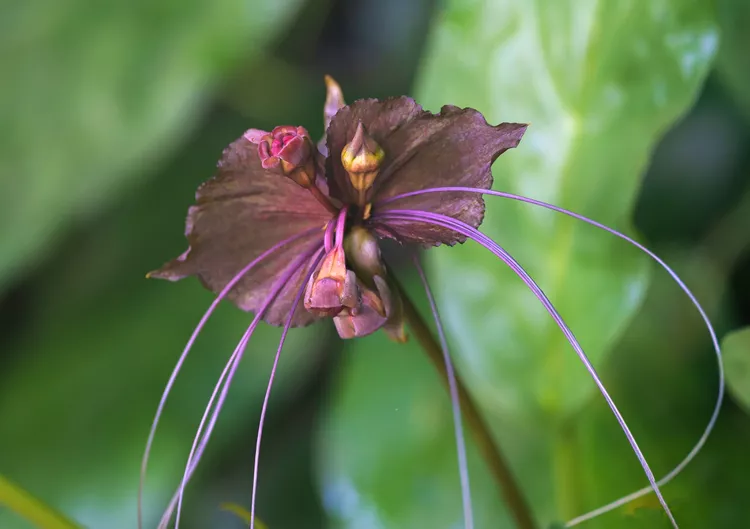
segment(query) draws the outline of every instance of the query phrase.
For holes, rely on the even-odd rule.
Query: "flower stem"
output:
[[[581,512],[579,492],[581,488],[579,477],[580,468],[577,464],[578,458],[575,431],[573,425],[567,421],[557,426],[553,441],[555,488],[555,492],[558,515],[566,519],[571,519]]]
[[[456,378],[461,409],[464,417],[474,435],[475,441],[502,493],[505,502],[516,523],[517,529],[532,529],[536,527],[528,505],[517,484],[504,456],[491,434],[487,424],[482,417],[476,405],[469,394],[460,376],[456,372]],[[448,380],[441,348],[430,329],[404,290],[394,281],[402,298],[405,318],[420,345],[438,371],[445,386],[448,387]]]
[[[312,194],[328,211],[334,215],[336,215],[339,213],[339,209],[334,206],[331,201],[316,185],[313,185],[308,188]]]

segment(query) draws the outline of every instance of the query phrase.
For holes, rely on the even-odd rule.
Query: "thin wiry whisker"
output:
[[[272,387],[274,381],[281,352],[295,313],[305,290],[305,286],[319,264],[323,257],[321,250],[314,259],[314,264],[310,267],[309,271],[292,304],[292,308],[285,323],[270,374],[268,383],[262,406],[256,442],[256,447],[254,459],[251,501],[251,507],[250,512],[251,516],[250,529],[254,529],[257,486],[260,450],[262,435],[266,413]]]
[[[692,292],[674,270],[658,256],[640,243],[628,236],[604,224],[572,211],[538,200],[510,193],[469,187],[440,187],[411,192],[391,197],[380,202],[373,208],[401,199],[428,193],[463,192],[485,194],[527,203],[561,213],[603,230],[629,243],[647,255],[665,270],[688,297],[699,313],[710,335],[717,363],[718,377],[718,393],[711,416],[700,438],[681,462],[657,482],[659,486],[663,486],[675,478],[697,455],[702,449],[715,426],[722,407],[725,390],[725,376],[720,345],[715,331],[705,311]],[[570,521],[565,526],[571,527],[617,508],[651,492],[652,487],[645,487]]]
[[[264,252],[236,274],[220,292],[203,315],[188,341],[179,358],[169,378],[159,402],[149,433],[141,464],[137,502],[137,519],[138,529],[143,529],[143,494],[149,458],[157,427],[168,397],[184,362],[195,341],[209,318],[213,313],[218,305],[245,275],[262,261],[282,247],[315,232],[317,228],[312,228],[281,241]]]
[[[457,381],[446,338],[434,297],[426,276],[417,254],[413,254],[413,261],[422,282],[434,319],[443,354],[446,371],[446,376],[448,380],[454,421],[454,435],[456,440],[458,463],[461,486],[465,529],[473,529],[473,516],[468,467]]]
[[[193,442],[181,483],[172,498],[159,524],[159,528],[166,528],[177,504],[176,529],[179,523],[183,493],[204,452],[216,423],[236,370],[241,360],[250,337],[268,308],[276,298],[281,290],[303,264],[309,260],[316,252],[320,252],[320,242],[316,241],[310,250],[295,260],[292,266],[276,280],[269,294],[240,341],[222,372],[209,400]],[[218,395],[218,400],[206,428],[208,416]],[[202,434],[204,426],[207,430]],[[225,378],[227,382],[222,386]]]
[[[159,524],[160,529],[167,527],[176,503],[175,529],[178,529],[181,517],[184,490],[201,458],[207,442],[207,437],[202,435],[203,430],[210,413],[212,418],[209,424],[209,436],[214,424],[214,415],[210,412],[215,409],[214,402],[219,394],[219,390],[223,394],[225,389],[230,386],[241,358],[252,334],[257,326],[258,320],[254,320],[244,334],[224,368],[215,386],[201,420],[189,454],[182,480]]]
[[[541,289],[515,259],[493,240],[467,224],[444,215],[415,210],[391,210],[380,214],[382,219],[388,219],[417,221],[448,228],[481,244],[506,263],[524,282],[540,301],[562,331],[584,365],[611,409],[627,438],[664,510],[675,529],[679,528],[660,490],[652,471],[634,437],[617,407],[607,391],[595,369],[570,329]]]
[[[175,529],[179,529],[184,492],[187,485],[202,456],[218,417],[218,413],[223,404],[223,398],[228,391],[248,343],[260,320],[260,316],[256,317],[243,335],[241,339],[223,370],[215,386],[201,420],[189,454],[182,480],[174,497],[177,498],[177,510],[175,520]],[[174,506],[170,505],[168,518],[162,520],[166,528]],[[211,416],[205,436],[203,432],[210,412]],[[216,406],[213,405],[218,395],[220,399]]]

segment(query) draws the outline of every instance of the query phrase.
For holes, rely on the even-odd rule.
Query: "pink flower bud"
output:
[[[247,140],[258,145],[258,153],[263,169],[275,170],[290,178],[303,187],[309,188],[315,184],[315,168],[312,142],[306,129],[302,127],[288,126],[277,126],[270,133],[256,129],[250,129],[243,135]]]
[[[345,308],[358,306],[359,300],[356,277],[353,271],[345,269],[345,253],[342,247],[336,246],[324,258],[317,273],[310,277],[304,299],[304,305],[307,310],[322,315],[334,316]]]
[[[334,323],[340,337],[344,339],[366,336],[373,333],[385,325],[387,321],[387,317],[386,308],[378,294],[364,286],[360,283],[359,288],[361,296],[359,306],[352,308],[346,308],[334,317]]]

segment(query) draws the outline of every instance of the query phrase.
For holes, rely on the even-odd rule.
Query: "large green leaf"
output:
[[[744,408],[750,412],[750,328],[746,328],[741,330],[734,332],[725,337],[723,341],[724,361],[726,372],[728,388],[731,394]]]
[[[720,51],[717,60],[717,70],[734,98],[747,117],[750,117],[750,55],[746,52],[750,45],[750,35],[747,30],[750,19],[750,3],[734,0],[718,0],[717,7],[718,20],[721,29],[722,41]]]
[[[415,344],[398,345],[379,334],[362,340],[356,348],[350,348],[344,361],[327,420],[321,426],[321,478],[324,502],[337,527],[356,529],[369,526],[374,529],[432,527],[436,528],[459,527],[462,522],[461,495],[449,400],[433,367]],[[496,501],[496,489],[473,445],[469,441],[469,458],[474,500],[479,507],[475,513],[477,527],[506,527],[508,523],[503,505]]]
[[[711,345],[698,316],[667,280],[660,280],[649,291],[648,308],[639,313],[606,373],[613,394],[628,395],[623,401],[623,411],[657,474],[662,475],[675,466],[691,448],[702,432],[713,409],[717,394],[716,367]],[[750,492],[750,485],[744,471],[748,463],[747,445],[750,440],[750,422],[738,407],[725,405],[708,442],[690,465],[662,490],[682,527],[707,527],[729,529],[743,525],[750,515],[750,505],[744,500]],[[608,407],[598,399],[593,399],[578,418],[577,467],[581,489],[578,493],[581,512],[597,507],[644,484],[643,474]],[[689,270],[680,267],[692,284],[700,284],[697,294],[712,317],[717,315],[723,279],[707,261],[693,262]],[[591,527],[621,527],[615,524],[619,517],[640,514],[664,518],[654,495],[649,495],[592,523]],[[635,518],[627,527],[653,527],[640,524]],[[728,379],[731,366],[726,363]],[[651,350],[663,352],[654,355]]]
[[[107,199],[144,174],[143,168],[167,155],[193,126],[220,75],[231,65],[258,52],[264,41],[293,13],[300,0],[267,1],[253,0],[168,0],[155,3],[149,0],[122,1],[99,4],[84,0],[35,0],[28,2],[4,2],[0,8],[0,62],[4,66],[0,92],[0,216],[0,288],[74,218],[105,205]]]
[[[321,481],[325,506],[338,527],[355,528],[364,527],[389,528],[435,527],[462,527],[461,494],[450,400],[435,370],[415,340],[396,345],[381,333],[349,344],[333,395],[332,406],[320,429]],[[535,515],[548,522],[552,520],[552,492],[548,478],[550,464],[550,440],[544,436],[524,436],[528,431],[518,424],[495,421],[492,426],[523,492],[528,493]],[[471,431],[466,431],[472,495],[475,511],[476,527],[514,527],[499,492],[474,444]],[[420,306],[420,311],[431,325],[432,321],[419,280],[412,275],[403,277],[411,296]]]
[[[543,1],[525,2],[474,0],[449,2],[436,30],[418,93],[427,106],[436,108],[445,103],[479,108],[491,122],[520,121],[532,124],[518,149],[505,154],[495,164],[496,188],[537,198],[583,213],[609,225],[628,231],[631,208],[651,150],[666,128],[691,105],[703,81],[719,41],[710,4],[702,1],[632,0],[614,3],[599,1]],[[468,379],[487,408],[496,412],[562,418],[577,409],[596,388],[553,321],[528,290],[498,259],[473,243],[463,248],[432,253],[433,279],[462,363],[467,367]],[[595,365],[600,363],[638,306],[646,286],[648,265],[644,256],[614,237],[555,213],[490,197],[483,230],[504,246],[528,269],[572,328]]]

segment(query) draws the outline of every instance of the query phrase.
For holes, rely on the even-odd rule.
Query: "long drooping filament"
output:
[[[209,318],[213,313],[218,305],[238,282],[256,266],[264,260],[284,246],[315,233],[318,228],[314,228],[300,233],[280,242],[268,249],[238,272],[222,290],[217,296],[202,317],[193,332],[181,354],[169,378],[162,395],[150,429],[141,465],[137,503],[138,528],[143,529],[143,493],[149,458],[157,427],[172,388],[184,362],[195,341]]]
[[[469,475],[458,388],[456,377],[447,342],[435,300],[423,269],[416,253],[413,258],[413,262],[422,282],[433,315],[441,346],[445,365],[451,400],[454,423],[454,436],[456,441],[459,472],[461,487],[465,529],[473,529],[473,512],[471,498]]]
[[[284,326],[272,367],[267,387],[262,406],[259,422],[254,460],[252,489],[251,502],[251,516],[250,529],[254,529],[255,525],[255,512],[260,450],[262,435],[266,413],[272,387],[274,381],[281,352],[288,332],[290,328],[296,310],[305,291],[305,286],[322,259],[322,250],[318,254],[306,277],[297,293],[296,297]]]
[[[182,480],[159,524],[159,529],[167,527],[176,503],[177,509],[175,524],[175,529],[179,528],[184,490],[200,460],[204,452],[219,416],[236,371],[240,363],[247,345],[258,324],[268,308],[276,298],[283,287],[298,271],[300,267],[307,263],[316,254],[321,254],[320,241],[313,243],[312,248],[298,257],[274,283],[270,293],[264,301],[250,325],[243,335],[221,374],[215,386],[200,423],[189,454]],[[218,395],[218,402],[213,405]],[[208,418],[213,408],[213,414]]]
[[[718,378],[718,395],[711,416],[700,438],[679,464],[657,482],[659,486],[665,485],[677,476],[694,459],[704,446],[715,425],[721,410],[725,389],[725,377],[721,350],[716,333],[706,313],[695,296],[673,269],[649,249],[630,237],[610,227],[575,212],[538,200],[510,193],[469,187],[440,187],[410,192],[394,196],[376,204],[373,209],[377,212],[379,206],[408,197],[431,193],[462,192],[484,194],[523,202],[561,213],[608,232],[636,247],[657,263],[668,273],[690,300],[700,314],[710,335],[717,362]],[[570,521],[565,526],[571,527],[599,516],[652,492],[652,487],[645,487]]]
[[[416,210],[390,210],[380,214],[380,218],[391,222],[400,220],[404,221],[421,222],[450,229],[477,242],[489,250],[509,266],[524,282],[540,301],[552,317],[578,355],[612,411],[626,436],[664,510],[675,529],[679,528],[647,462],[633,435],[590,361],[572,332],[544,293],[519,263],[494,241],[471,226],[465,223],[444,215]]]

